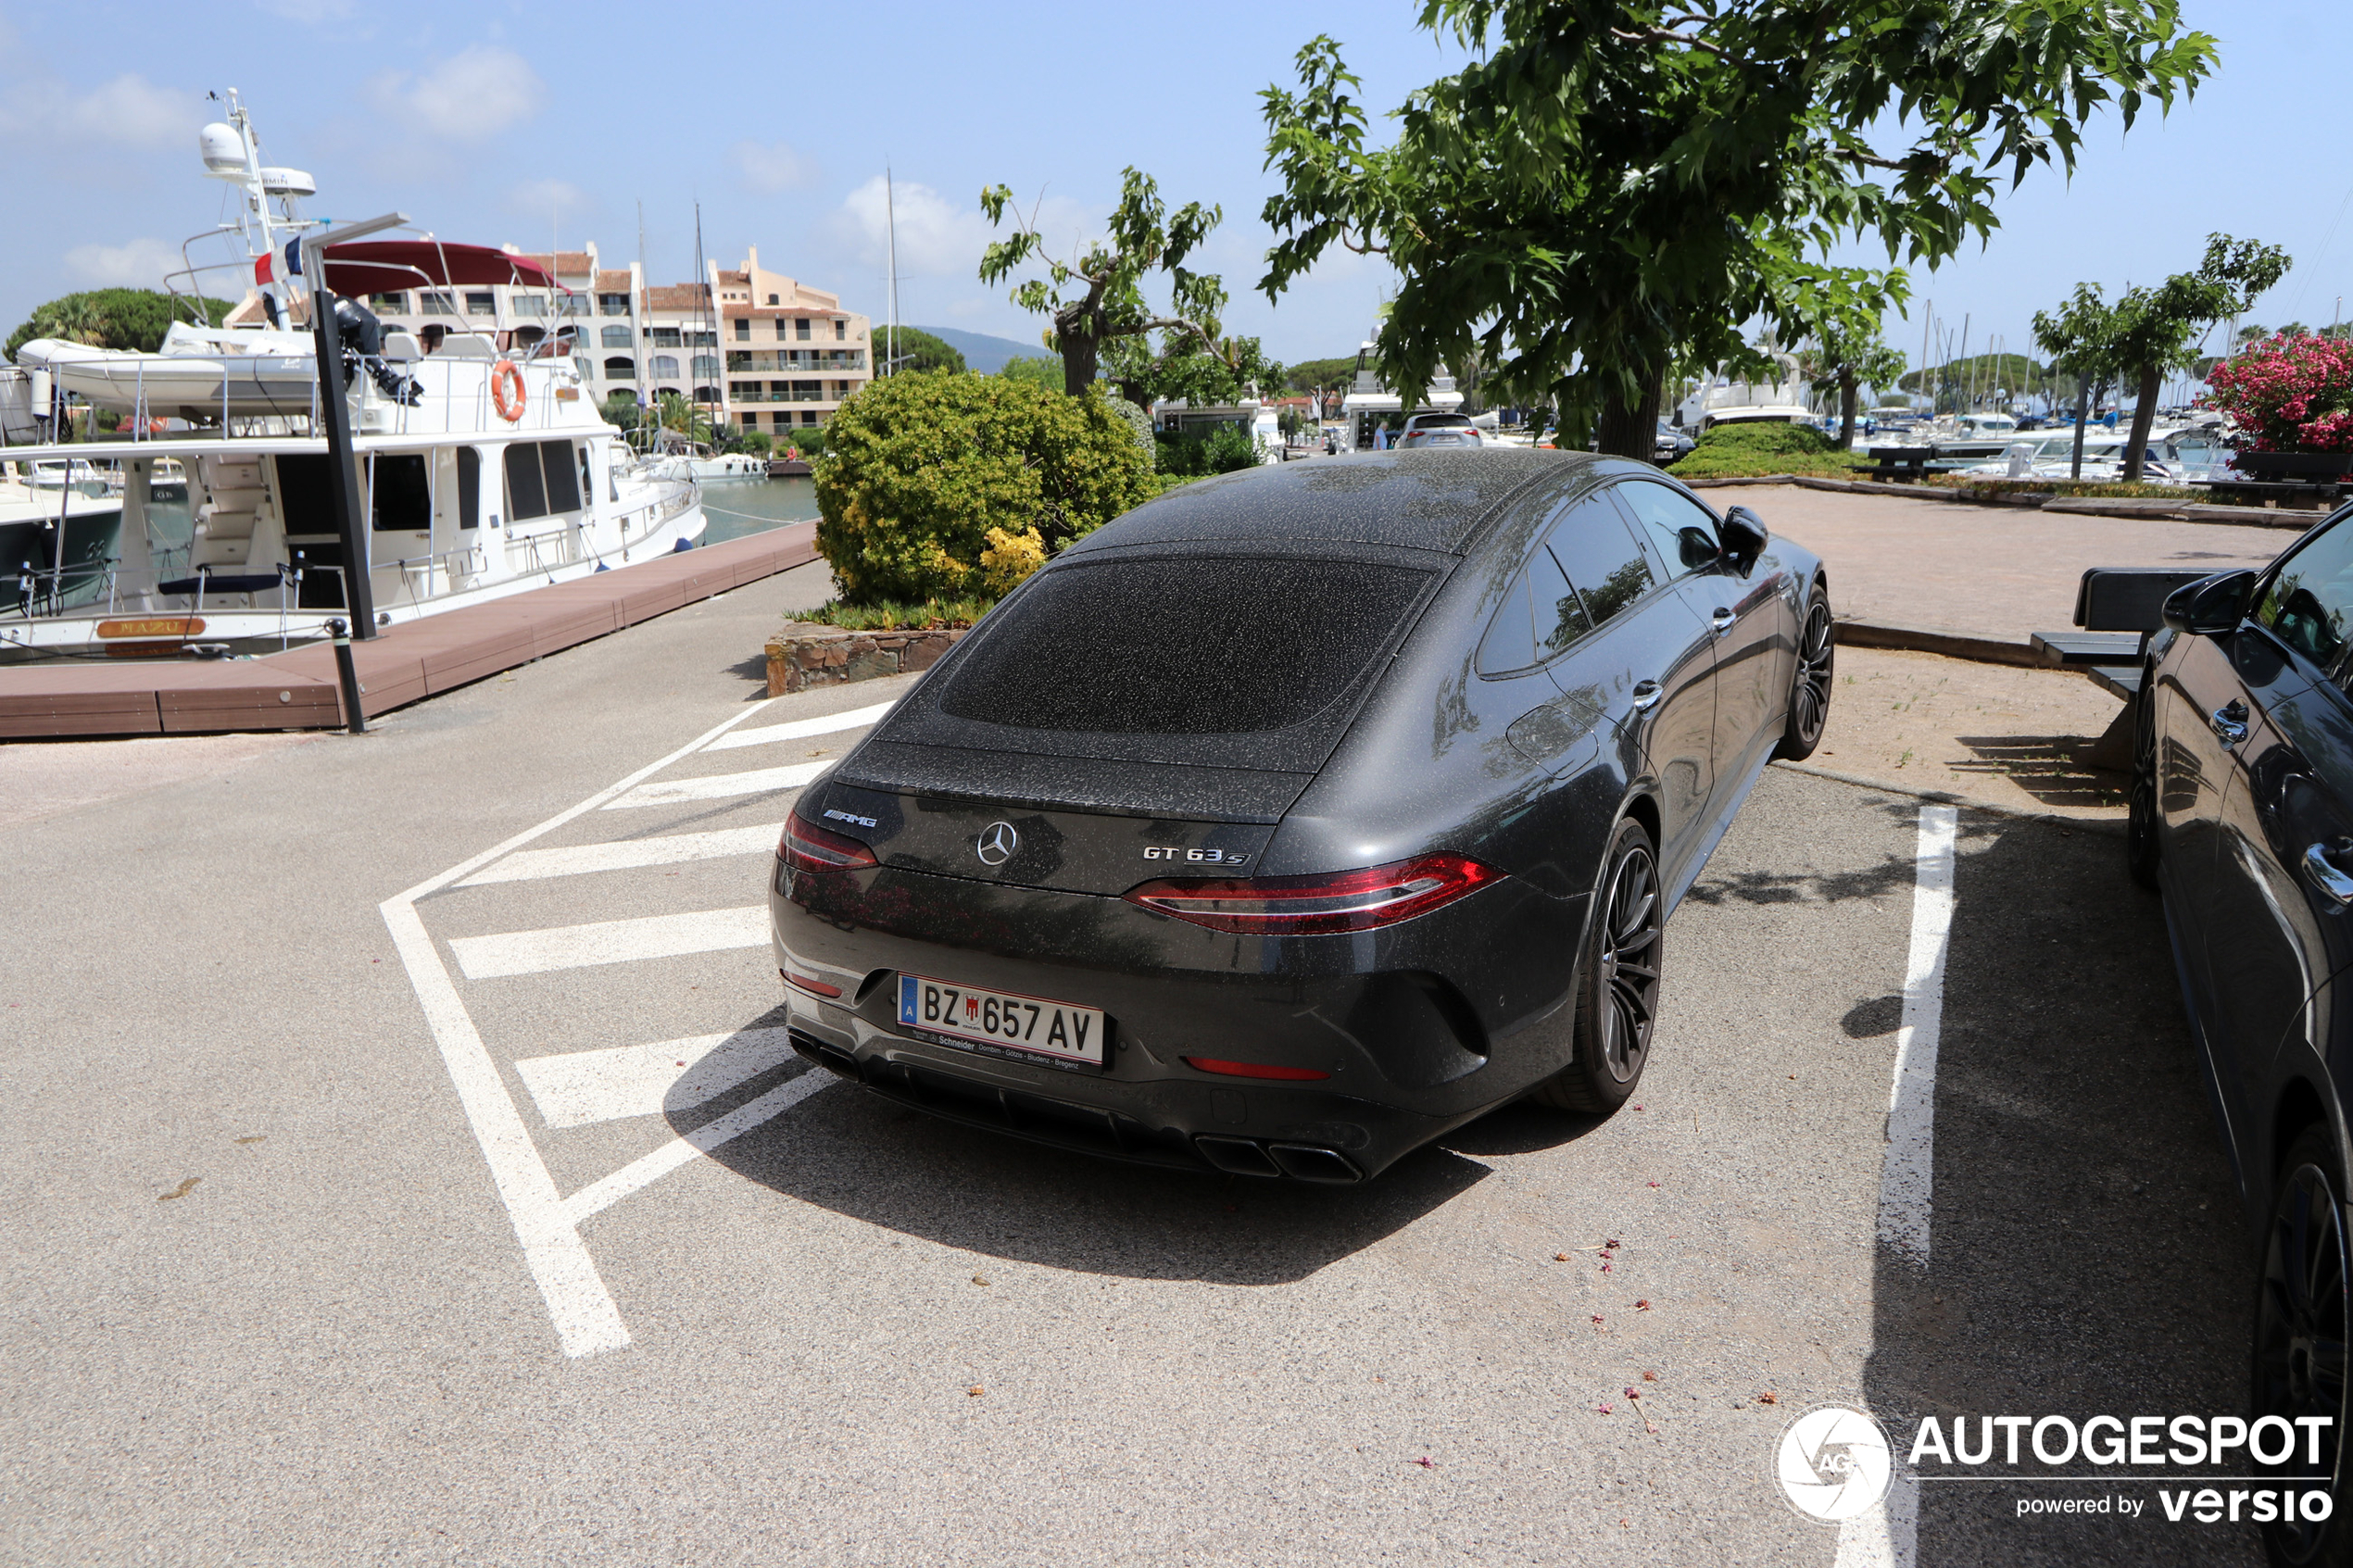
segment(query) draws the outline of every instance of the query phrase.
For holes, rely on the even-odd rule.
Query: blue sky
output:
[[[1340,37],[1374,107],[1387,109],[1449,64],[1403,4],[1322,10],[1233,4],[698,7],[410,4],[389,12],[351,0],[288,0],[171,7],[93,1],[69,7],[0,4],[0,119],[9,223],[0,248],[0,330],[68,288],[154,282],[182,241],[221,216],[223,188],[201,177],[195,144],[208,89],[242,88],[271,161],[309,169],[321,187],[309,210],[349,219],[396,207],[447,238],[540,248],[594,238],[609,260],[634,257],[642,201],[648,269],[658,282],[690,275],[698,197],[706,249],[732,263],[755,244],[764,263],[883,314],[879,186],[887,161],[897,178],[901,318],[1034,341],[1039,324],[973,276],[989,231],[975,200],[985,183],[1009,183],[1067,246],[1114,203],[1124,166],[1153,172],[1171,198],[1220,202],[1227,215],[1206,260],[1236,297],[1227,321],[1285,360],[1352,353],[1389,281],[1378,262],[1346,257],[1271,306],[1252,292],[1267,237],[1255,217],[1267,190],[1257,96],[1319,28]],[[2124,135],[2113,116],[2093,127],[2073,183],[2040,170],[2005,201],[1993,244],[1914,282],[1939,319],[2026,351],[2030,315],[2088,280],[2113,289],[2193,266],[2212,229],[2286,245],[2298,264],[2255,318],[2326,322],[2353,281],[2353,175],[2339,153],[2348,126],[2341,64],[2353,42],[2353,6],[2186,0],[2188,20],[2222,38],[2222,71],[2192,105]],[[1890,320],[1889,339],[1917,359],[1920,322]]]

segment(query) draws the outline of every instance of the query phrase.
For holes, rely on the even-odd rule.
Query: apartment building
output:
[[[523,284],[458,290],[420,289],[371,295],[368,302],[388,329],[410,332],[429,353],[451,332],[484,332],[504,349],[526,352],[554,337],[567,344],[592,395],[600,404],[621,393],[648,407],[673,393],[706,406],[720,421],[780,434],[820,424],[872,377],[868,317],[842,308],[840,297],[761,268],[755,246],[734,270],[711,262],[703,282],[648,286],[639,265],[605,269],[593,241],[582,250],[516,254],[549,271],[560,286],[556,292]]]

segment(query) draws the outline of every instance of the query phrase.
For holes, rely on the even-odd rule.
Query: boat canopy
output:
[[[346,297],[402,291],[418,286],[459,286],[517,283],[560,287],[545,269],[524,257],[488,246],[406,240],[400,241],[353,241],[326,247],[328,286]],[[256,257],[254,268],[257,285],[271,282],[279,257],[265,255]]]

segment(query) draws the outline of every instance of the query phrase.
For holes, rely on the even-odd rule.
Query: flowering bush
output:
[[[2214,406],[2232,416],[2250,437],[2250,450],[2278,452],[2353,450],[2353,341],[2282,334],[2218,363],[2208,378]]]

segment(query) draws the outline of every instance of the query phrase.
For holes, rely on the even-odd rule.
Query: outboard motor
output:
[[[397,404],[413,407],[422,399],[421,383],[394,370],[382,356],[382,329],[379,318],[365,307],[349,298],[337,295],[334,311],[339,341],[345,357],[346,372],[356,365],[366,369],[384,395]]]

